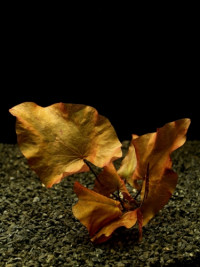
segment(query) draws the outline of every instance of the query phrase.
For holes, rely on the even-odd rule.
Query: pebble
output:
[[[40,198],[36,196],[35,198],[34,196],[33,203],[35,203],[40,201]]]

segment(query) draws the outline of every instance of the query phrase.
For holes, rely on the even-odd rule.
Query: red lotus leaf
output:
[[[108,119],[103,116],[99,115],[96,109],[87,105],[57,103],[47,107],[42,107],[32,102],[25,102],[10,109],[10,113],[17,117],[16,131],[18,138],[18,143],[21,150],[24,155],[28,160],[30,167],[37,173],[41,180],[47,187],[51,187],[53,184],[58,183],[66,176],[79,172],[87,171],[89,170],[84,160],[87,160],[97,166],[102,167],[114,160],[122,156],[121,148],[121,144],[118,139],[114,129]]]

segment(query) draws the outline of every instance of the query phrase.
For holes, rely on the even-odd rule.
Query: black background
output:
[[[15,119],[7,110],[13,106],[25,101],[33,101],[40,105],[45,106],[58,102],[86,104],[95,107],[99,112],[110,120],[116,131],[120,140],[131,140],[131,133],[142,134],[154,131],[168,122],[185,117],[191,118],[192,122],[188,132],[188,140],[200,139],[199,122],[199,39],[199,20],[196,6],[187,4],[168,5],[164,4],[155,6],[144,4],[140,6],[123,4],[109,4],[95,4],[66,6],[51,4],[36,5],[32,4],[5,4],[1,8],[2,12],[1,51],[1,88],[0,109],[1,119],[0,142],[7,143],[16,143],[15,126]]]

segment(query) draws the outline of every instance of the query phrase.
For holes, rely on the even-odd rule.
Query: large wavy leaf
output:
[[[10,113],[17,117],[16,131],[18,138],[18,143],[22,152],[27,159],[30,166],[38,175],[43,183],[49,188],[54,184],[59,182],[64,177],[74,173],[88,171],[88,167],[84,161],[85,159],[91,162],[96,166],[103,167],[122,155],[121,148],[121,144],[118,139],[114,129],[108,119],[98,113],[96,109],[87,105],[57,103],[47,107],[42,107],[32,102],[25,102],[10,109]]]
[[[143,215],[143,226],[161,209],[166,205],[172,194],[176,186],[178,177],[176,173],[172,169],[172,162],[170,156],[173,151],[183,145],[186,139],[186,135],[188,128],[190,124],[190,119],[181,119],[176,121],[165,124],[162,128],[157,129],[157,133],[151,133],[143,135],[137,138],[132,140],[134,146],[136,151],[137,161],[137,165],[133,174],[132,179],[132,184],[137,188],[139,187],[137,182],[140,178],[144,181],[142,186],[141,197],[142,202],[141,207],[141,211]],[[147,179],[143,179],[146,177]]]
[[[149,164],[149,171],[151,176],[160,177],[164,172],[166,168],[171,168],[172,164],[171,160],[170,155],[176,149],[184,144],[186,140],[186,135],[188,128],[190,124],[190,119],[182,119],[168,123],[167,123],[162,127],[157,129],[157,132],[145,134],[137,138],[133,138],[132,142],[135,148],[137,160],[137,165],[133,174],[132,179],[132,184],[138,180],[142,179],[145,177],[148,164]]]

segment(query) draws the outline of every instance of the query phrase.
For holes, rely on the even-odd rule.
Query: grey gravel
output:
[[[105,243],[98,245],[91,243],[87,230],[74,218],[71,207],[78,200],[73,191],[73,185],[76,180],[90,188],[93,184],[94,178],[91,173],[85,173],[73,175],[62,180],[60,184],[56,185],[49,189],[43,187],[36,174],[31,171],[24,158],[20,152],[17,145],[7,144],[0,144],[0,231],[0,266],[12,267],[17,266],[95,266],[109,267],[114,266],[122,267],[129,266],[191,266],[199,266],[200,258],[200,171],[200,141],[187,141],[184,146],[173,153],[173,169],[178,172],[179,176],[178,184],[174,193],[168,204],[143,228],[143,242],[137,243],[138,231],[135,227],[131,229],[120,228],[116,231],[111,239]],[[123,152],[127,149],[128,143],[126,140],[123,144]]]

